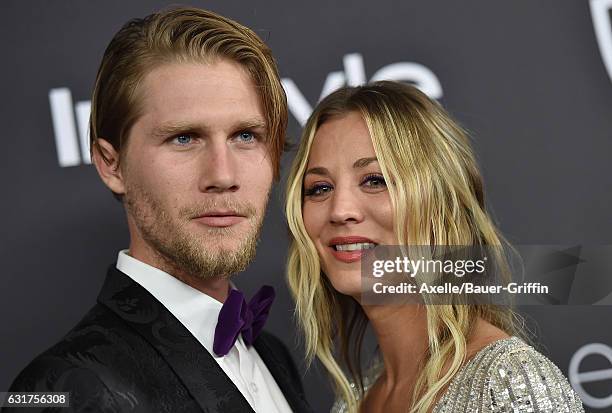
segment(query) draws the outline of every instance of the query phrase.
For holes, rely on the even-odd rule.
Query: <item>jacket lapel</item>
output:
[[[109,270],[106,279],[97,301],[106,306],[121,318],[145,340],[156,349],[159,354],[170,366],[189,392],[200,405],[205,412],[254,412],[247,401],[209,353],[167,309],[145,289],[113,266]]]

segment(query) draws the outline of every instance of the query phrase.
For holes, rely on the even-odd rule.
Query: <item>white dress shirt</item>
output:
[[[217,324],[218,315],[222,307],[222,303],[182,282],[168,273],[144,263],[130,256],[128,250],[119,251],[116,267],[149,292],[177,318],[213,357],[223,371],[236,386],[256,413],[279,413],[292,412],[283,394],[266,366],[253,346],[247,347],[240,335],[231,349],[225,356],[217,356],[213,351],[214,332]]]

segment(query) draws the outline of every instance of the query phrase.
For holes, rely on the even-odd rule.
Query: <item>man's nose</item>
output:
[[[331,201],[330,223],[338,225],[353,223],[358,223],[363,221],[364,217],[360,202],[357,195],[352,188],[348,187],[342,188],[337,186],[333,193]]]
[[[225,140],[221,141],[216,141],[212,138],[209,146],[204,153],[202,161],[203,163],[203,171],[199,185],[201,191],[211,193],[235,192],[239,189],[238,176],[237,170],[238,166],[234,157],[231,149]]]

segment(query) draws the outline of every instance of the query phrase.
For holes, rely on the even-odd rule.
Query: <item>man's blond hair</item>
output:
[[[140,85],[147,74],[159,65],[176,62],[197,62],[210,63],[218,59],[227,59],[240,65],[249,73],[260,100],[266,121],[267,141],[276,180],[280,174],[280,158],[284,145],[288,115],[286,97],[279,78],[277,67],[270,50],[252,30],[232,20],[212,12],[196,8],[180,7],[152,14],[144,18],[133,19],[126,23],[113,38],[105,51],[97,76],[93,93],[90,123],[90,148],[92,155],[98,139],[102,138],[110,142],[121,158],[121,150],[126,144],[130,130],[141,114],[143,92]],[[103,160],[108,161],[100,150]]]

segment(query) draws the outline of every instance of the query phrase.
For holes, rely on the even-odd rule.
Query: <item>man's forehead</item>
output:
[[[215,64],[167,64],[148,74],[141,85],[141,114],[158,128],[163,128],[167,125],[174,126],[180,124],[196,126],[204,124],[210,127],[216,124],[250,124],[254,127],[265,127],[266,120],[258,93],[249,75],[237,64],[223,61]]]

